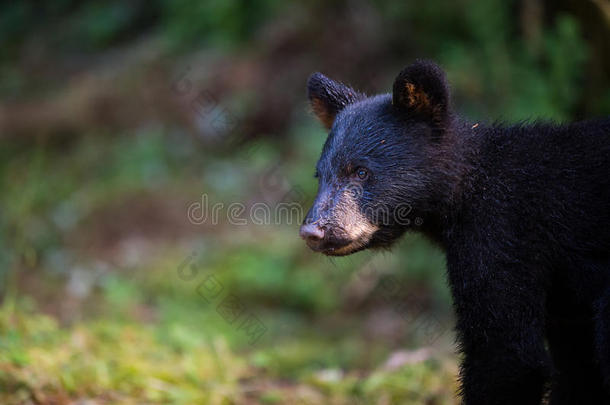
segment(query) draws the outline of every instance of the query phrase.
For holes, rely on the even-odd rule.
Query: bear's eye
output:
[[[365,180],[368,176],[369,174],[367,169],[363,167],[358,167],[360,168],[357,168],[355,173],[358,178],[362,180]]]

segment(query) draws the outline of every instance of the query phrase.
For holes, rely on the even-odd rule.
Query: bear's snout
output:
[[[317,244],[324,239],[325,233],[324,228],[321,227],[315,224],[303,224],[300,229],[300,236],[306,241],[308,245],[313,244]]]

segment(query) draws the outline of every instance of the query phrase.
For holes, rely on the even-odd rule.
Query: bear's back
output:
[[[473,215],[478,216],[478,223],[492,227],[510,230],[526,241],[544,246],[554,244],[554,248],[610,252],[610,189],[610,118],[560,125],[537,123],[507,127],[498,126],[482,129],[473,178],[470,201]]]

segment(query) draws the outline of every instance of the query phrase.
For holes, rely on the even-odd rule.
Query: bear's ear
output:
[[[312,109],[318,118],[327,129],[331,128],[337,114],[348,105],[354,102],[365,98],[366,96],[341,83],[332,80],[320,73],[313,73],[309,78],[307,82],[307,89],[309,102]]]
[[[449,91],[444,72],[440,67],[433,62],[422,60],[418,60],[401,71],[395,80],[393,87],[393,93],[392,102],[394,106],[403,112],[416,115],[423,119],[429,120],[436,126],[443,126],[449,112]]]

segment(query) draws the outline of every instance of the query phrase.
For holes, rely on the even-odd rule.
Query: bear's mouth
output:
[[[345,256],[369,248],[371,237],[364,235],[362,235],[355,239],[335,237],[330,237],[324,240],[317,241],[315,240],[306,239],[309,248],[314,251],[329,256]]]
[[[346,256],[366,249],[370,238],[360,238],[357,240],[353,240],[343,245],[339,246],[334,246],[323,249],[320,252],[328,256]]]

